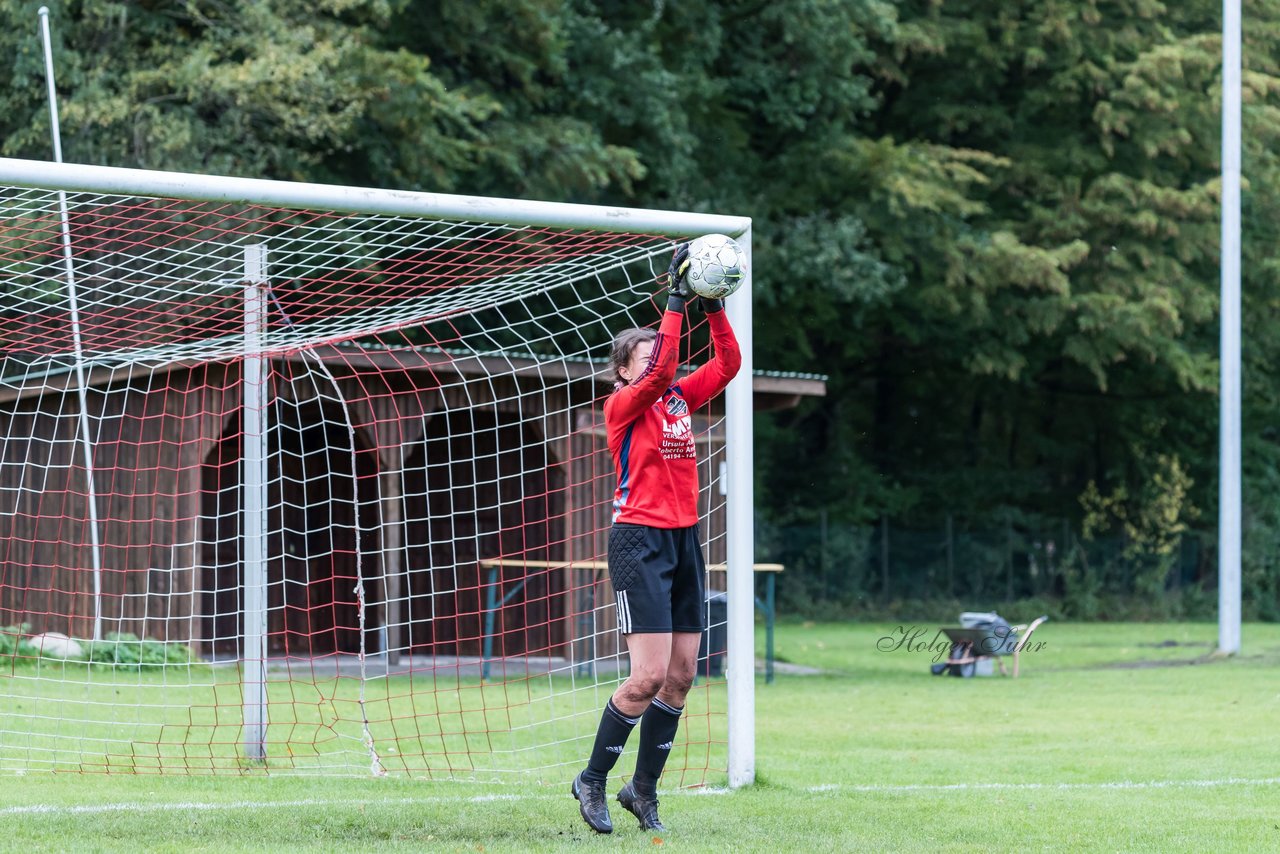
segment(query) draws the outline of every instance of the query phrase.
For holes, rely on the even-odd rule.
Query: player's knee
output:
[[[628,709],[642,709],[652,701],[658,692],[648,690],[646,686],[633,683],[627,683],[620,688],[621,699]],[[637,710],[634,714],[640,714]]]
[[[635,670],[625,682],[623,689],[628,698],[637,702],[648,702],[661,690],[664,684],[664,678],[662,674],[641,670]]]
[[[683,700],[692,688],[695,674],[693,669],[669,672],[663,686],[663,693],[669,696]]]

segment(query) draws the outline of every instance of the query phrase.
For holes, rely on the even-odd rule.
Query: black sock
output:
[[[638,793],[649,796],[654,796],[657,784],[672,748],[683,709],[673,708],[656,697],[642,717],[639,750],[633,784]]]
[[[595,782],[604,782],[620,756],[631,732],[640,719],[628,717],[618,710],[611,698],[607,703],[601,718],[591,756],[587,768],[582,775],[583,779]]]

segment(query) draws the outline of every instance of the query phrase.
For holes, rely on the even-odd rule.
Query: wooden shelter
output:
[[[609,390],[598,362],[525,356],[479,357],[426,349],[351,346],[324,346],[271,358],[272,419],[268,509],[269,650],[272,655],[307,657],[360,650],[359,587],[365,599],[365,648],[438,656],[479,656],[486,636],[495,656],[563,655],[581,632],[584,615],[606,630],[613,619],[607,574],[572,566],[604,557],[614,477],[599,410]],[[88,370],[83,387],[71,367],[4,377],[0,395],[0,625],[86,637],[116,631],[189,644],[205,657],[238,657],[243,604],[241,366],[240,361]],[[756,409],[790,407],[803,397],[826,393],[822,377],[758,373],[752,379]],[[722,459],[724,439],[712,410],[695,415],[704,484]],[[87,478],[80,435],[80,393],[92,418],[97,547],[89,529]],[[724,560],[720,496],[705,497],[710,561]],[[493,575],[479,561],[501,557],[507,566]]]

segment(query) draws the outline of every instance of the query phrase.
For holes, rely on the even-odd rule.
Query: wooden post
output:
[[[381,472],[382,555],[385,593],[383,626],[386,646],[380,651],[385,654],[388,667],[400,664],[401,651],[405,649],[408,634],[404,619],[405,608],[402,563],[404,525],[401,483],[403,471],[403,452],[393,455],[398,462],[393,470]]]
[[[1006,600],[1012,600],[1013,582],[1013,543],[1012,520],[1011,513],[1007,513],[1006,519]]]
[[[889,569],[890,557],[889,534],[889,521],[887,515],[882,515],[881,530],[882,534],[881,541],[881,586],[882,594],[887,598],[889,595]]]
[[[954,585],[954,542],[953,517],[951,513],[947,513],[945,520],[946,530],[946,543],[945,547],[946,557],[947,585],[946,589],[949,596],[954,594],[955,590]]]
[[[829,571],[828,548],[828,510],[824,507],[820,512],[820,573],[822,581],[822,589],[824,594],[829,594],[830,590],[828,577]]]

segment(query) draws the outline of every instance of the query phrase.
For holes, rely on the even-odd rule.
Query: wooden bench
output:
[[[478,561],[478,565],[487,571],[486,599],[484,618],[482,662],[482,679],[489,679],[497,611],[512,600],[524,587],[525,579],[518,579],[500,599],[501,570],[516,567],[540,570],[560,568],[572,571],[586,571],[597,572],[608,568],[607,561],[595,560],[562,561],[528,560],[517,558],[491,558]],[[766,683],[774,682],[774,631],[776,612],[776,577],[785,569],[781,563],[753,563],[754,572],[765,579],[764,598],[753,594],[755,604],[765,618],[766,639],[765,666]],[[708,572],[727,572],[727,563],[707,564]]]

